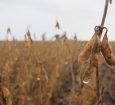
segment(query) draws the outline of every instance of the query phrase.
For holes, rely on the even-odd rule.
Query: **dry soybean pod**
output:
[[[88,41],[83,50],[79,55],[79,60],[82,61],[87,61],[89,58],[91,54],[91,51],[96,41],[97,36],[97,32],[95,30],[95,32],[91,39]]]
[[[106,31],[101,44],[101,51],[104,57],[106,62],[110,65],[113,66],[111,65],[115,65],[115,59],[112,53],[112,50],[108,40],[107,33],[107,32],[108,31],[106,27]]]

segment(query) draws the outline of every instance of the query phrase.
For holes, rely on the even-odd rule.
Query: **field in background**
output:
[[[80,52],[83,48],[86,42],[68,41],[63,42],[59,41],[49,42],[41,41],[43,42],[34,42],[29,48],[25,47],[25,43],[23,42],[0,42],[0,75],[2,75],[3,80],[4,84],[6,84],[10,91],[12,96],[13,104],[14,105],[93,105],[96,100],[95,77],[95,71],[92,75],[92,77],[89,85],[84,86],[84,87],[81,92],[80,89],[80,84],[81,86],[80,76],[88,66],[88,62],[87,62],[83,64],[82,62],[78,62],[78,56]],[[100,68],[100,79],[104,86],[105,85],[110,86],[106,89],[105,94],[105,100],[106,102],[106,97],[109,101],[107,102],[113,102],[110,100],[115,100],[115,95],[112,94],[115,89],[111,87],[115,87],[113,81],[115,81],[113,77],[114,77],[115,73],[114,69],[105,64],[105,62],[102,64]],[[115,42],[111,43],[114,54],[115,54]]]

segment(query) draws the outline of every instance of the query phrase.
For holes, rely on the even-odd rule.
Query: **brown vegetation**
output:
[[[89,62],[85,62],[85,63],[78,62],[78,56],[81,51],[86,43],[87,42],[80,42],[70,41],[66,40],[63,44],[58,41],[52,42],[35,42],[28,48],[24,46],[26,44],[23,42],[15,42],[15,46],[13,42],[0,42],[0,74],[2,75],[3,81],[2,79],[3,84],[7,84],[7,88],[10,92],[12,98],[11,99],[13,103],[13,105],[93,105],[96,101],[96,97],[95,74],[93,73],[91,77],[92,77],[89,84],[87,84],[83,87],[82,91],[80,91],[81,85],[81,77],[85,71],[89,64]],[[101,87],[104,88],[104,104],[107,105],[112,105],[115,101],[114,90],[115,92],[114,85],[114,74],[115,76],[114,68],[111,68],[104,62],[101,67],[100,71],[100,75]],[[115,44],[111,43],[113,50],[114,52],[115,50]]]

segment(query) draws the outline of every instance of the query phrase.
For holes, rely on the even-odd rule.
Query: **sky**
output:
[[[89,40],[92,36],[94,32],[94,28],[96,25],[100,25],[104,7],[104,4],[105,0],[0,0],[0,40],[2,40],[6,38],[6,33],[7,27],[11,27],[12,34],[15,38],[19,40],[23,40],[24,39],[24,35],[27,29],[27,27],[29,24],[32,35],[36,35],[37,40],[41,40],[41,35],[45,32],[46,32],[46,36],[48,40],[52,38],[55,34],[59,33],[63,33],[58,31],[54,28],[56,20],[56,18],[59,22],[62,30],[67,32],[67,36],[70,38],[76,33],[79,40]],[[112,5],[109,5],[109,8],[106,20],[105,25],[108,29],[108,34],[109,40],[114,41],[115,41],[115,28],[114,30],[115,24],[115,2],[113,1]]]

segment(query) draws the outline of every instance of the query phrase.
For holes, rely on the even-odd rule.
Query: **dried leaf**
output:
[[[2,88],[3,96],[6,102],[5,101],[6,105],[12,105],[12,102],[11,93],[7,87],[3,86]]]

